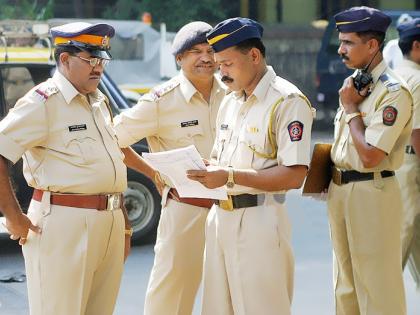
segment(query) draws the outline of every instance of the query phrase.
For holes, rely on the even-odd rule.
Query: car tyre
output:
[[[156,229],[159,221],[161,208],[161,198],[155,186],[152,181],[143,175],[138,173],[128,171],[128,187],[124,194],[124,202],[127,213],[133,229],[132,241],[139,242],[150,241],[156,234]]]

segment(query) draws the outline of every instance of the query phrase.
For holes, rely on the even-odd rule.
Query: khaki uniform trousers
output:
[[[403,165],[397,172],[397,176],[401,189],[401,194],[404,206],[403,211],[402,229],[401,233],[402,245],[403,268],[408,263],[409,268],[412,275],[418,286],[419,286],[420,256],[420,176],[420,167],[418,157],[413,154],[405,154],[405,160]]]
[[[121,210],[111,211],[102,211],[53,205],[49,204],[49,193],[44,193],[42,202],[32,201],[28,210],[28,214],[32,221],[42,228],[42,234],[36,234],[30,230],[27,242],[23,248],[27,278],[30,315],[112,315],[118,292],[123,269],[124,251],[124,217]]]
[[[334,249],[334,278],[336,315],[402,315],[406,314],[404,287],[401,269],[401,244],[400,239],[402,204],[398,183],[395,177],[391,177],[369,181],[353,182],[339,186],[331,182],[328,197],[328,208],[332,242]]]
[[[204,269],[202,315],[289,315],[293,291],[294,261],[290,241],[291,232],[287,212],[284,205],[275,202],[269,197],[262,206],[226,211],[217,206],[213,206],[208,216],[206,228],[206,243]]]
[[[205,225],[208,209],[178,202],[169,198],[162,210],[157,235],[154,264],[152,269],[146,294],[144,310],[144,315],[190,315],[193,309],[195,298],[201,281],[204,249]]]

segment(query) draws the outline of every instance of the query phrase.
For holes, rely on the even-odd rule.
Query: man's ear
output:
[[[250,53],[253,63],[256,64],[260,63],[262,56],[262,55],[259,49],[258,49],[254,47],[252,49],[251,47]]]
[[[61,64],[66,65],[64,66],[68,65],[69,58],[70,54],[68,52],[64,52],[59,55],[60,63]]]
[[[176,58],[176,62],[179,67],[181,67],[182,63],[182,54],[180,53],[181,54],[177,54],[175,60]]]

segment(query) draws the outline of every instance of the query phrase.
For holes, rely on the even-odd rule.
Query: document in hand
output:
[[[143,153],[144,159],[155,169],[169,178],[174,185],[180,197],[187,198],[205,198],[223,200],[227,200],[227,193],[225,187],[221,187],[214,189],[207,188],[200,183],[187,178],[186,173],[187,170],[205,170],[206,167],[199,153],[194,145],[190,145],[190,146],[182,148],[166,151],[154,153]]]

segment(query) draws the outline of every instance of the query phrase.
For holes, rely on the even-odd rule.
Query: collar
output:
[[[64,98],[68,105],[78,94],[80,94],[77,90],[71,83],[57,68],[52,78],[53,81],[62,94]]]
[[[77,91],[77,90],[67,78],[57,69],[52,77],[53,81],[62,94],[67,104],[70,104],[73,99],[79,95],[83,98],[87,98],[86,97]],[[102,101],[103,98],[101,94],[96,90],[95,92],[91,93],[88,94],[87,102],[92,104],[97,101]]]
[[[262,102],[269,88],[272,81],[276,78],[276,74],[272,67],[271,66],[267,66],[267,70],[263,77],[260,80],[252,93],[248,98],[248,99],[253,95],[257,98],[258,102]],[[234,93],[235,98],[239,99],[240,98],[244,96],[244,92],[243,90]]]
[[[384,73],[388,66],[387,65],[385,61],[386,60],[382,60],[372,71],[371,73],[374,85],[378,81],[380,76]]]
[[[181,69],[180,74],[180,89],[182,94],[187,102],[188,104],[194,95],[194,94],[198,92],[198,91],[185,75]],[[213,83],[211,93],[211,95],[215,95],[221,91],[222,90],[223,90],[222,86],[219,82],[215,76],[213,78]]]
[[[180,74],[180,89],[187,103],[189,103],[194,94],[198,91],[188,79],[185,75],[183,71],[181,69]]]
[[[411,60],[407,59],[404,58],[401,62],[400,65],[401,66],[412,68],[418,70],[420,70],[420,65],[415,62]]]

